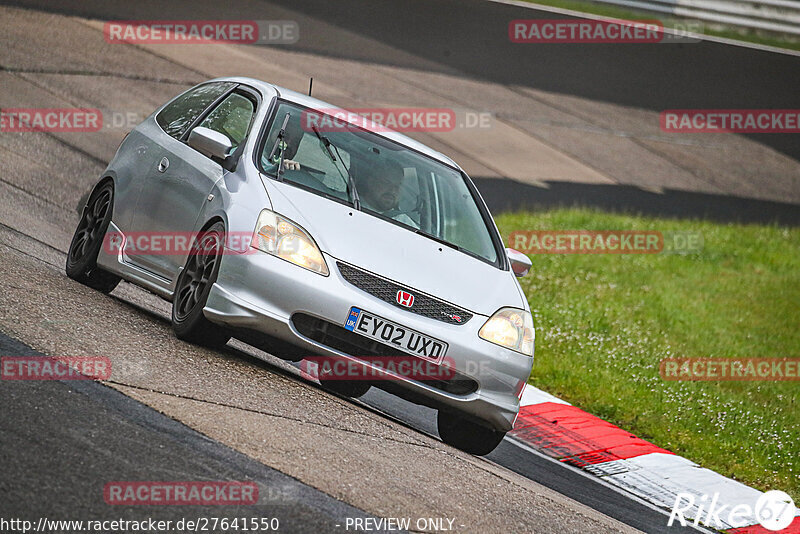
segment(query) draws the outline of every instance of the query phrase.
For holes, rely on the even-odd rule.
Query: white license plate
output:
[[[439,363],[447,352],[448,344],[441,341],[358,308],[352,307],[344,326],[347,330],[378,341],[384,344],[425,359]]]

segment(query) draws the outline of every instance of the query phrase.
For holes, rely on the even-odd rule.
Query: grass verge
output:
[[[613,18],[629,20],[648,20],[659,19],[665,27],[676,28],[682,28],[687,19],[674,18],[651,12],[624,8],[608,4],[601,4],[579,0],[522,0],[533,4],[537,4]],[[800,50],[800,39],[788,36],[781,36],[749,29],[708,23],[703,23],[703,29],[701,33],[712,36],[798,51]]]
[[[800,357],[800,230],[771,226],[723,224],[608,214],[588,209],[561,209],[547,212],[502,214],[495,219],[507,243],[511,231],[544,230],[640,230],[702,232],[704,247],[696,254],[534,254],[531,274],[519,280],[530,302],[537,330],[536,354],[531,383],[623,428],[713,470],[762,490],[781,489],[800,502],[800,382],[671,382],[659,377],[659,361],[668,357]]]

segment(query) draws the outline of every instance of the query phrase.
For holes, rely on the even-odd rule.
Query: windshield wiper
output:
[[[268,161],[272,163],[275,153],[280,147],[280,156],[277,171],[277,179],[282,182],[282,178],[281,176],[284,159],[285,144],[284,140],[286,127],[292,114],[287,112],[281,127],[278,133],[276,140],[268,157]]]
[[[351,200],[354,208],[360,211],[360,200],[355,185],[354,180],[347,166],[339,153],[338,149],[327,137],[320,134],[316,126],[312,126],[312,129],[317,137],[319,138],[326,150],[333,163],[334,163],[338,160],[331,150],[331,145],[339,157],[340,162],[347,174],[347,190],[348,196]],[[337,171],[339,168],[336,164]]]
[[[457,245],[454,244],[439,237],[429,233],[422,230],[411,227],[415,233],[423,236],[445,245],[459,251],[463,251],[463,249]]]
[[[328,155],[332,162],[336,162],[337,160],[330,148],[331,144],[330,140],[326,136],[322,136],[319,131],[315,124],[312,129],[315,134],[322,143],[324,147],[328,154]],[[341,171],[339,171],[339,172],[341,176]],[[338,165],[337,168],[338,171]]]

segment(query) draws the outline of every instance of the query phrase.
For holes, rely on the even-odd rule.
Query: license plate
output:
[[[346,329],[408,353],[440,364],[448,348],[448,344],[358,308],[352,307],[345,324]]]

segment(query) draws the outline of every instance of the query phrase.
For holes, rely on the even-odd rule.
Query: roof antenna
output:
[[[310,77],[308,93],[308,96],[311,96],[312,92],[313,82],[313,77]]]

